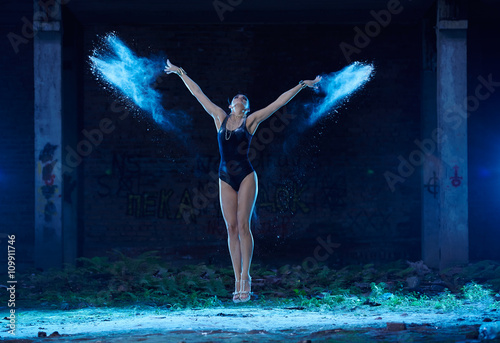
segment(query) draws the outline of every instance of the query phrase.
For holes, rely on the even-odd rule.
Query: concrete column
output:
[[[54,2],[48,7],[43,8],[38,0],[34,0],[34,64],[35,106],[34,110],[35,146],[35,266],[45,269],[52,267],[61,268],[63,259],[62,248],[63,233],[62,228],[62,169],[60,165],[62,160],[62,41],[60,4]]]
[[[467,44],[466,38],[468,23],[464,16],[464,12],[467,6],[466,1],[438,0],[437,33],[437,107],[438,127],[440,131],[438,146],[440,160],[439,177],[439,231],[440,259],[439,266],[441,270],[458,264],[468,263],[468,182],[467,155]]]
[[[439,268],[439,187],[438,176],[440,163],[439,162],[436,137],[437,121],[437,104],[436,100],[437,86],[437,79],[436,64],[437,60],[435,26],[435,15],[431,18],[424,18],[422,25],[422,49],[423,53],[422,58],[423,63],[422,70],[422,88],[421,92],[422,96],[421,109],[421,147],[426,156],[422,167],[422,258],[425,264],[432,268]]]

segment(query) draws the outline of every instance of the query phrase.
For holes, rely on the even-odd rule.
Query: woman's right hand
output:
[[[175,73],[177,73],[180,68],[174,65],[167,59],[167,63],[164,70],[166,74]]]
[[[305,80],[304,83],[309,87],[314,89],[318,89],[318,87],[317,83],[319,83],[321,81],[322,77],[318,75],[315,79],[316,80]]]

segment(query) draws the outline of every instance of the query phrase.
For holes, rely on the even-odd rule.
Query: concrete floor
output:
[[[128,308],[130,309],[94,308],[71,310],[17,310],[16,327],[15,336],[8,333],[6,317],[0,335],[5,342],[40,342],[39,331],[55,338],[45,338],[43,341],[72,342],[84,341],[89,342],[132,342],[143,341],[152,343],[161,342],[308,342],[414,342],[479,342],[478,331],[484,320],[499,320],[499,313],[493,310],[464,308],[450,312],[445,312],[434,309],[410,309],[406,311],[393,311],[377,307],[361,307],[349,310],[327,311],[314,311],[257,307],[250,303],[210,309],[170,310]]]

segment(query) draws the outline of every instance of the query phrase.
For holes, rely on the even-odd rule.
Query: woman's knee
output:
[[[237,229],[239,234],[242,235],[248,235],[250,232],[250,227],[248,222],[243,222],[240,224],[239,222]]]
[[[232,236],[234,235],[238,235],[238,230],[239,232],[238,226],[236,222],[232,223],[227,223],[227,227],[228,235]]]

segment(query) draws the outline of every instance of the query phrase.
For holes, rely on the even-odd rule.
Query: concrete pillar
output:
[[[61,268],[63,259],[62,246],[63,235],[62,228],[62,169],[60,165],[62,160],[62,39],[60,6],[58,2],[53,2],[50,7],[41,8],[42,1],[34,0],[34,64],[35,106],[34,110],[35,146],[35,266],[45,269],[52,267]]]
[[[432,268],[439,268],[439,187],[438,176],[440,163],[439,162],[436,137],[437,119],[437,76],[436,65],[437,61],[435,23],[435,7],[432,15],[434,16],[425,18],[422,23],[422,49],[423,53],[422,58],[422,88],[421,92],[422,96],[421,109],[421,145],[426,156],[422,168],[422,258],[425,264]]]
[[[440,256],[439,266],[441,270],[452,266],[468,262],[468,180],[467,157],[467,44],[466,38],[468,23],[464,12],[467,6],[466,1],[456,0],[438,0],[437,33],[437,111],[439,135],[438,148],[440,161],[439,176],[439,234]]]

